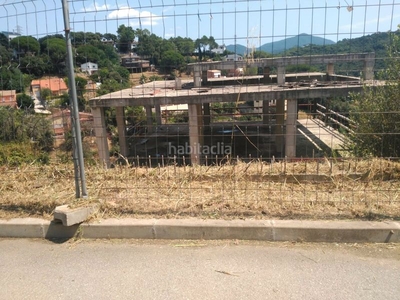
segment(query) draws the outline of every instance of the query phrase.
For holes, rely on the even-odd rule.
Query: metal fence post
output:
[[[70,36],[69,7],[67,0],[62,0],[64,22],[65,28],[65,36],[67,47],[67,64],[70,94],[71,114],[72,126],[73,134],[74,156],[77,155],[77,165],[75,165],[75,176],[76,178],[80,177],[81,184],[82,198],[87,198],[87,192],[85,175],[84,168],[84,163],[82,142],[77,97],[74,69],[71,40]],[[78,180],[76,180],[76,193],[78,199],[80,196]],[[76,160],[74,157],[74,163]]]

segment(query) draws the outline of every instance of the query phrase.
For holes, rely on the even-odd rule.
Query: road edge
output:
[[[31,218],[24,218],[20,219],[0,220],[0,237],[7,238],[43,238],[47,239],[80,237],[90,239],[172,239],[205,240],[235,239],[242,240],[285,241],[355,243],[400,243],[400,222],[391,221],[373,222],[368,221],[288,220],[217,220],[183,219],[107,219],[94,221],[71,226],[63,226],[62,224],[47,220]]]

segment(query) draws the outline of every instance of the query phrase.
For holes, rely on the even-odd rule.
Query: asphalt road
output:
[[[21,239],[0,239],[0,299],[264,299],[400,299],[400,245],[389,244],[367,245],[245,242],[239,241],[168,241],[80,240],[56,243],[50,241]]]

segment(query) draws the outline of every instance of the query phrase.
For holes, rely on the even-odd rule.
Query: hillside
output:
[[[331,45],[336,43],[332,41],[321,37],[319,37],[303,33],[296,36],[273,42],[264,44],[255,50],[259,50],[274,54],[279,54],[289,49],[297,47],[303,47],[311,44],[318,45]],[[239,44],[234,45],[228,45],[227,50],[237,53],[242,55],[247,53],[247,47]]]

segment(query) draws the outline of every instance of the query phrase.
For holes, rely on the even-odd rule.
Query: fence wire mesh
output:
[[[399,40],[400,4],[399,0],[309,1],[224,1],[161,0],[157,1],[73,1],[68,1],[77,89],[89,194],[90,199],[101,204],[103,215],[242,217],[334,217],[399,218],[400,109],[399,104],[400,44]],[[74,202],[70,103],[67,74],[66,48],[61,1],[18,1],[0,0],[0,161],[3,176],[0,186],[0,217],[16,214],[50,215],[54,205]]]

